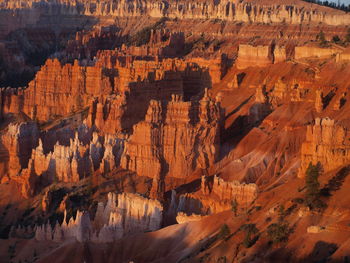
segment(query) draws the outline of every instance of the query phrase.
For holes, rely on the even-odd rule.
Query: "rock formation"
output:
[[[349,132],[345,128],[338,124],[336,124],[334,120],[327,118],[316,118],[314,125],[307,126],[306,141],[302,144],[301,153],[301,165],[298,176],[300,177],[304,177],[309,163],[316,165],[319,161],[322,166],[324,172],[326,172],[335,169],[344,165],[350,161],[350,157]]]
[[[261,103],[263,104],[267,102],[266,88],[264,86],[260,86],[256,89],[255,100],[256,102]]]
[[[250,262],[256,260],[256,252],[267,261],[284,261],[284,253],[275,253],[280,244],[269,246],[267,242],[276,243],[273,237],[250,232],[268,233],[283,220],[283,227],[292,228],[294,233],[284,238],[283,244],[295,253],[310,261],[322,261],[323,242],[320,247],[317,233],[311,239],[307,231],[313,221],[327,222],[327,231],[348,230],[350,202],[346,192],[349,182],[349,98],[348,27],[350,15],[342,11],[299,0],[225,0],[221,1],[197,0],[127,0],[77,0],[72,2],[60,0],[0,0],[0,87],[0,113],[0,244],[3,249],[2,261],[68,261],[104,261],[131,262],[176,261],[200,262],[239,261]],[[310,162],[321,164],[324,172],[319,177],[323,195],[324,209],[321,214],[309,202],[303,202],[305,193],[297,190],[306,184],[302,179]],[[326,254],[328,260],[343,261],[350,244],[346,233],[327,236],[333,254]],[[329,47],[321,48],[316,37],[322,31]],[[224,231],[234,233],[226,239]],[[306,246],[297,246],[302,239]]]
[[[255,46],[244,44],[239,44],[238,57],[236,63],[237,68],[242,69],[253,66],[258,67],[264,67],[275,63],[284,62],[287,58],[286,50],[284,47],[276,46],[272,44],[267,46],[263,46],[261,45]]]
[[[67,64],[62,67],[58,60],[48,60],[36,76],[35,80],[30,83],[28,88],[24,92],[23,101],[24,99],[23,111],[29,116],[34,119],[43,120],[48,120],[54,116],[66,116],[82,109],[87,106],[88,97],[98,96],[102,94],[108,94],[112,92],[112,88],[108,78],[102,74],[102,68],[96,67],[79,67],[77,60],[73,65]]]
[[[346,49],[342,52],[337,54],[336,59],[337,62],[346,62],[350,61],[350,49],[348,48]]]
[[[320,58],[329,57],[333,55],[337,54],[341,52],[341,50],[333,47],[329,48],[322,48],[314,46],[298,46],[296,47],[295,48],[295,59],[298,59],[312,57]]]
[[[52,228],[50,224],[41,225],[36,227],[35,234],[35,239],[39,241],[49,240],[50,241],[62,242],[62,241],[70,238],[74,238],[80,242],[85,242],[90,240],[92,236],[92,228],[89,215],[87,212],[82,212],[78,211],[75,219],[72,217],[67,224],[66,219],[66,211],[65,216],[62,225],[57,224]]]
[[[28,88],[17,92],[17,94],[4,96],[5,101],[4,104],[9,106],[3,107],[3,114],[8,112],[17,113],[22,111],[31,118],[41,121],[47,121],[59,116],[67,116],[75,112],[83,110],[87,106],[89,101],[92,97],[104,94],[108,94],[112,92],[112,88],[108,78],[102,72],[102,68],[96,67],[82,67],[78,65],[78,61],[74,61],[74,65],[68,64],[62,66],[57,59],[51,60],[49,59],[37,74],[34,80],[30,82]],[[13,100],[18,101],[17,103],[13,103]]]
[[[160,174],[183,178],[188,175],[197,168],[207,168],[209,164],[215,161],[218,151],[217,145],[219,137],[219,133],[221,110],[220,105],[216,103],[205,94],[198,104],[194,101],[185,102],[178,95],[173,95],[171,101],[167,104],[163,104],[158,101],[151,101],[144,121],[134,126],[132,135],[125,145],[125,150],[121,162],[121,166],[134,171],[139,175],[147,176],[153,178]]]
[[[27,123],[15,124],[17,123],[9,125],[6,131],[1,134],[1,144],[3,148],[4,146],[3,161],[7,163],[0,162],[3,167],[3,172],[2,177],[5,176],[22,184],[23,183],[22,193],[25,195],[34,188],[35,183],[32,176],[33,170],[33,164],[30,160],[31,150],[36,146],[38,142],[39,132],[37,127],[35,123]],[[21,174],[26,176],[20,176]]]
[[[255,66],[262,67],[267,66],[273,63],[271,53],[271,48],[268,46],[260,46],[240,45],[239,47],[238,56],[236,64],[239,69],[243,69],[251,66]]]
[[[232,200],[236,200],[238,204],[244,207],[248,205],[256,198],[258,193],[258,187],[254,184],[242,184],[236,181],[230,182],[226,182],[222,179],[214,175],[214,179],[211,194],[218,196],[219,200],[223,201],[224,200],[230,201]]]
[[[333,106],[334,111],[335,110],[339,110],[345,105],[346,101],[346,93],[342,93],[337,99]]]
[[[339,25],[346,24],[348,20],[348,15],[344,12],[325,12],[331,10],[326,8],[312,5],[308,3],[300,3],[300,6],[293,6],[291,2],[276,3],[267,5],[261,5],[250,1],[236,2],[225,1],[217,4],[206,1],[202,2],[198,1],[190,5],[184,1],[175,2],[171,1],[162,2],[160,1],[151,1],[153,2],[141,1],[137,5],[135,1],[123,2],[116,4],[111,1],[103,1],[99,2],[87,1],[80,1],[68,4],[63,1],[48,2],[42,5],[38,4],[38,0],[27,1],[24,5],[20,0],[4,2],[1,6],[2,9],[10,9],[14,12],[21,12],[21,9],[34,8],[33,12],[49,9],[48,15],[59,14],[70,15],[103,16],[132,17],[139,17],[143,15],[148,15],[155,18],[160,18],[164,16],[172,18],[185,19],[221,19],[229,21],[261,23],[286,23],[290,24],[311,23],[324,23],[332,25]],[[35,23],[36,21],[32,21],[27,18],[26,23]]]
[[[324,108],[323,101],[323,94],[321,90],[316,90],[315,101],[315,108],[316,112],[320,113],[321,112],[323,111],[323,106]]]
[[[82,212],[78,211],[75,218],[71,217],[68,223],[66,210],[62,224],[57,223],[53,228],[48,224],[37,226],[35,232],[35,237],[37,241],[50,240],[60,242],[74,237],[79,242],[93,241],[91,242],[111,242],[124,236],[141,232],[154,231],[161,227],[163,207],[158,201],[144,198],[136,194],[124,193],[117,195],[109,192],[106,206],[101,203],[98,204],[98,208],[92,222],[88,212]]]
[[[287,59],[287,54],[286,47],[278,46],[274,46],[273,49],[273,57],[274,63],[285,62]]]
[[[92,175],[96,170],[100,169],[104,173],[111,171],[118,166],[123,148],[123,140],[109,135],[100,138],[97,133],[92,133],[92,136],[86,140],[79,138],[79,132],[76,131],[74,137],[68,140],[68,146],[60,144],[58,140],[53,146],[52,150],[44,151],[43,142],[42,138],[39,138],[39,133],[37,125],[33,123],[19,124],[10,124],[7,132],[1,137],[3,146],[7,149],[6,158],[8,158],[7,165],[4,169],[4,175],[18,183],[21,187],[22,195],[27,198],[40,191],[44,187],[55,181],[64,182],[77,182],[82,179]],[[89,132],[87,127],[83,125],[80,130]]]
[[[187,221],[191,221],[191,214],[200,215],[207,215],[224,211],[231,210],[232,202],[236,201],[240,209],[248,207],[258,196],[258,188],[256,184],[245,184],[237,181],[227,182],[215,175],[213,179],[206,176],[202,176],[201,181],[201,187],[200,191],[193,193],[180,195],[178,200],[177,205],[173,205],[178,213],[179,219],[182,222]],[[194,219],[200,217],[196,216],[193,216]],[[172,202],[176,199],[172,197]],[[185,217],[182,213],[186,213]]]
[[[221,59],[216,63],[212,61],[193,59],[189,62],[177,59],[170,59],[147,61],[133,59],[133,57],[119,57],[118,53],[105,51],[98,54],[96,64],[87,66],[80,66],[77,60],[73,65],[69,64],[62,65],[57,59],[47,61],[37,74],[34,80],[30,82],[28,88],[16,90],[1,90],[1,115],[24,112],[30,118],[45,122],[60,117],[79,118],[83,112],[89,106],[89,125],[95,125],[104,132],[113,134],[124,129],[129,129],[136,123],[141,120],[146,112],[150,99],[169,100],[172,94],[183,95],[188,99],[202,91],[203,87],[210,87],[211,80],[216,81],[220,80],[225,69],[221,68],[225,64]],[[128,103],[138,98],[139,104]]]
[[[198,215],[194,214],[189,215],[189,216],[182,212],[179,212],[176,217],[177,222],[180,224],[188,222],[197,221],[198,221],[204,218],[205,216]]]

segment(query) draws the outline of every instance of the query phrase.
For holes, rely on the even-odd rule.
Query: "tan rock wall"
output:
[[[238,57],[236,62],[237,68],[242,69],[252,66],[264,67],[269,65],[273,63],[271,51],[271,48],[268,46],[259,46],[243,45],[243,44],[239,46]]]
[[[350,145],[348,139],[350,135],[348,130],[341,126],[336,124],[334,120],[327,118],[316,118],[314,125],[307,126],[306,141],[302,144],[301,153],[301,165],[298,176],[300,177],[304,177],[309,163],[316,164],[320,162],[325,173],[326,172],[338,168],[350,162]]]
[[[124,1],[116,3],[112,1],[80,1],[67,4],[67,2],[61,0],[56,3],[47,3],[48,9],[48,14],[57,14],[74,15],[79,14],[99,16],[137,17],[146,14],[155,18],[159,18],[166,16],[171,18],[190,19],[221,19],[229,21],[265,23],[288,23],[292,24],[309,23],[324,23],[332,25],[342,25],[347,24],[349,20],[349,16],[343,12],[337,11],[326,13],[326,8],[313,5],[306,3],[301,3],[295,6],[284,3],[280,4],[272,3],[268,5],[261,5],[243,1],[242,3],[223,1],[215,4],[209,1],[197,1],[190,3],[183,1],[178,1],[174,2],[170,1],[165,2],[157,1]],[[25,8],[37,7],[40,11],[40,6],[36,5],[39,0],[29,1],[24,3],[19,0],[2,3],[1,8],[11,9],[15,11]]]
[[[329,57],[336,54],[341,52],[340,50],[333,48],[322,48],[311,46],[297,46],[299,47],[295,47],[295,59],[299,59],[303,58],[314,57],[320,58]]]

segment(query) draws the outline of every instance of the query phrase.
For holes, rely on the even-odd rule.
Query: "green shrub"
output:
[[[256,211],[260,211],[262,208],[262,206],[255,206]]]
[[[291,201],[294,203],[299,204],[303,204],[304,203],[304,199],[302,198],[296,198]]]
[[[231,201],[231,209],[235,216],[237,216],[238,204],[237,200],[235,199]]]
[[[347,35],[345,37],[345,42],[349,43],[350,41],[350,28],[348,28]]]
[[[290,232],[289,225],[286,223],[274,223],[270,225],[269,225],[267,229],[267,233],[268,237],[273,244],[276,244],[287,241]]]
[[[338,35],[335,35],[334,37],[333,35],[332,42],[337,43],[339,43],[341,40]]]
[[[218,238],[222,239],[226,239],[230,234],[230,230],[227,224],[223,224],[220,229],[218,236]]]
[[[280,205],[278,209],[278,217],[279,221],[283,221],[283,219],[284,219],[286,215],[286,211],[285,210],[284,205]]]
[[[320,42],[319,43],[320,47],[326,47],[328,46],[328,42],[325,38],[325,35],[323,31],[320,31],[318,35],[317,33],[316,40]]]
[[[245,236],[242,243],[246,248],[248,248],[254,245],[258,239],[259,237],[260,236],[256,234],[260,233],[255,224],[245,224],[240,227],[240,230],[245,231]]]

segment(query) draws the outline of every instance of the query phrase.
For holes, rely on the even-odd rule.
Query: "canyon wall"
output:
[[[350,48],[346,49],[342,52],[337,54],[336,59],[337,62],[349,62],[350,60],[350,49],[348,49]]]
[[[154,18],[159,18],[164,17],[184,19],[221,19],[229,21],[242,22],[265,23],[286,23],[291,24],[310,23],[323,23],[333,25],[343,25],[348,23],[350,17],[345,12],[333,10],[320,6],[301,2],[294,7],[293,2],[288,3],[284,2],[265,5],[247,1],[243,1],[239,3],[235,1],[222,1],[217,3],[208,1],[194,1],[192,4],[185,1],[161,1],[157,0],[153,1],[123,1],[117,2],[106,0],[97,2],[93,1],[79,1],[72,3],[60,0],[42,3],[38,0],[34,0],[23,3],[21,0],[15,1],[2,1],[0,8],[4,10],[10,10],[13,12],[24,12],[21,10],[32,9],[42,11],[46,9],[48,15],[58,14],[71,15],[100,16],[131,17],[138,17],[142,15],[148,15]],[[31,21],[27,21],[28,25]]]
[[[39,131],[37,125],[33,123],[24,123],[20,125],[10,125],[8,129],[1,137],[2,144],[6,150],[6,156],[7,164],[3,169],[4,172],[2,176],[14,181],[19,185],[22,196],[28,198],[38,193],[45,187],[56,181],[61,182],[77,182],[82,179],[93,175],[95,171],[99,170],[103,174],[107,173],[119,165],[120,156],[123,148],[123,140],[111,135],[100,136],[95,132],[83,125],[73,134],[74,138],[69,138],[68,134],[66,135],[69,139],[67,144],[61,144],[59,138],[59,132],[55,132],[54,136],[46,134],[39,135]],[[53,144],[51,148],[49,144]],[[44,145],[43,140],[46,142]]]
[[[262,45],[254,46],[246,44],[239,44],[238,56],[236,61],[236,65],[238,69],[244,69],[252,66],[261,67],[265,67],[275,63],[284,62],[287,58],[286,49],[283,47],[273,45],[269,45],[263,46]]]
[[[77,112],[90,108],[89,121],[90,126],[96,124],[99,129],[111,134],[130,128],[144,118],[150,99],[169,100],[172,94],[183,95],[187,100],[202,91],[204,87],[212,87],[211,73],[216,80],[222,77],[222,67],[223,63],[220,59],[217,64],[206,61],[189,61],[178,59],[161,59],[155,58],[148,61],[138,60],[132,56],[119,56],[119,52],[105,51],[98,54],[95,62],[88,66],[81,66],[76,59],[73,65],[69,64],[62,65],[57,59],[49,59],[37,74],[34,80],[30,82],[26,89],[1,89],[1,116],[10,113],[25,113],[28,117],[44,122],[60,117],[67,117]],[[129,102],[138,100],[137,104]],[[199,64],[203,64],[202,68]]]
[[[222,111],[219,104],[211,99],[206,94],[199,102],[193,101],[184,102],[179,95],[173,95],[171,101],[166,104],[159,101],[151,101],[147,113],[145,120],[137,124],[133,128],[133,133],[125,145],[125,150],[122,157],[121,166],[125,168],[136,172],[137,174],[153,178],[160,174],[164,175],[167,174],[173,177],[184,178],[198,168],[206,168],[215,161],[218,151],[220,121],[222,116]]]
[[[27,165],[30,158],[32,149],[38,145],[39,133],[39,129],[35,123],[29,122],[31,123],[14,123],[10,124],[7,128],[1,132],[1,145],[3,146],[6,153],[7,165],[6,173],[10,177],[17,177],[19,174],[22,168],[27,168]]]
[[[28,88],[18,91],[15,96],[4,95],[3,113],[13,112],[14,113],[23,112],[31,118],[41,121],[47,121],[58,116],[66,116],[83,109],[88,105],[88,102],[92,97],[112,93],[112,87],[110,81],[102,72],[102,68],[98,67],[82,67],[78,65],[78,61],[75,61],[73,65],[69,64],[62,66],[60,62],[56,59],[53,60],[49,59],[37,74],[34,80],[30,82]],[[13,101],[20,101],[14,104]]]
[[[307,126],[306,141],[302,144],[301,153],[301,165],[298,176],[303,178],[310,162],[315,165],[320,162],[324,172],[326,172],[340,167],[346,164],[350,161],[350,148],[349,139],[350,135],[348,130],[331,119],[327,118],[316,118],[314,124]]]
[[[34,195],[55,180],[62,182],[77,182],[85,177],[93,175],[96,170],[106,173],[119,166],[119,158],[123,155],[121,162],[122,167],[136,172],[140,175],[155,178],[169,174],[174,177],[185,177],[198,168],[205,168],[214,162],[218,154],[219,132],[223,113],[219,103],[209,97],[207,93],[199,100],[204,87],[211,87],[211,74],[220,80],[222,74],[222,59],[211,65],[207,60],[160,59],[156,57],[147,61],[137,59],[133,56],[119,56],[117,51],[105,51],[99,53],[96,59],[87,66],[80,65],[77,60],[72,64],[63,65],[56,59],[49,59],[26,89],[1,89],[1,117],[5,118],[14,115],[39,121],[45,131],[49,131],[55,137],[55,131],[59,131],[60,127],[71,126],[74,130],[83,122],[92,130],[97,129],[85,142],[77,135],[65,136],[64,143],[56,138],[38,140],[38,135],[34,145],[30,144],[26,152],[25,162],[19,165],[18,156],[6,155],[10,158],[8,164],[1,164],[1,169],[7,177],[14,180],[20,185],[22,195],[26,197]],[[3,135],[3,152],[17,148],[18,138],[10,132]],[[122,149],[123,141],[131,134],[123,154],[117,149]],[[155,179],[154,187],[158,188],[159,180]],[[214,65],[215,69],[209,73],[209,68]],[[203,64],[204,69],[196,63]]]
[[[295,59],[298,59],[312,57],[322,58],[329,57],[336,54],[341,53],[341,51],[340,49],[329,47],[331,48],[323,48],[312,46],[298,46],[296,47],[295,48]]]
[[[271,50],[269,46],[256,46],[256,47],[248,45],[241,45],[239,46],[238,57],[236,63],[237,68],[242,69],[247,68],[245,67],[253,66],[264,67],[272,64],[272,61]]]

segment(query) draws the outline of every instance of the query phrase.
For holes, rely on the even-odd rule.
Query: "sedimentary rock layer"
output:
[[[48,15],[59,14],[71,15],[102,16],[135,17],[146,15],[156,18],[166,17],[184,19],[221,19],[229,21],[265,23],[289,23],[293,24],[308,23],[312,22],[317,23],[324,23],[334,25],[347,24],[349,20],[349,16],[344,12],[338,11],[330,12],[331,9],[326,8],[301,2],[297,5],[288,4],[286,1],[279,3],[269,4],[256,3],[249,1],[235,2],[237,1],[222,1],[218,3],[206,1],[197,1],[190,3],[183,1],[138,1],[122,1],[116,2],[108,0],[96,2],[94,1],[78,1],[73,3],[69,3],[60,0],[46,3],[41,5],[38,0],[29,1],[24,3],[18,0],[16,1],[2,1],[1,8],[5,10],[9,9],[15,12],[21,12],[21,9],[32,8],[38,12],[48,7]],[[36,22],[29,19],[27,23]]]
[[[334,120],[327,118],[316,118],[314,124],[307,126],[306,141],[302,144],[301,153],[301,165],[298,176],[303,178],[310,162],[315,165],[320,162],[324,172],[326,172],[340,167],[350,162],[350,156],[349,133],[347,129],[340,125],[336,124]]]
[[[128,141],[125,145],[125,150],[121,162],[122,167],[135,171],[137,174],[152,177],[168,174],[170,176],[183,178],[187,176],[197,168],[206,168],[215,161],[218,153],[218,149],[220,122],[222,111],[219,104],[212,100],[205,94],[203,98],[199,102],[193,101],[185,102],[179,96],[175,95],[169,103],[163,104],[158,101],[151,101],[146,116],[145,121],[141,122],[134,126],[133,133]]]

